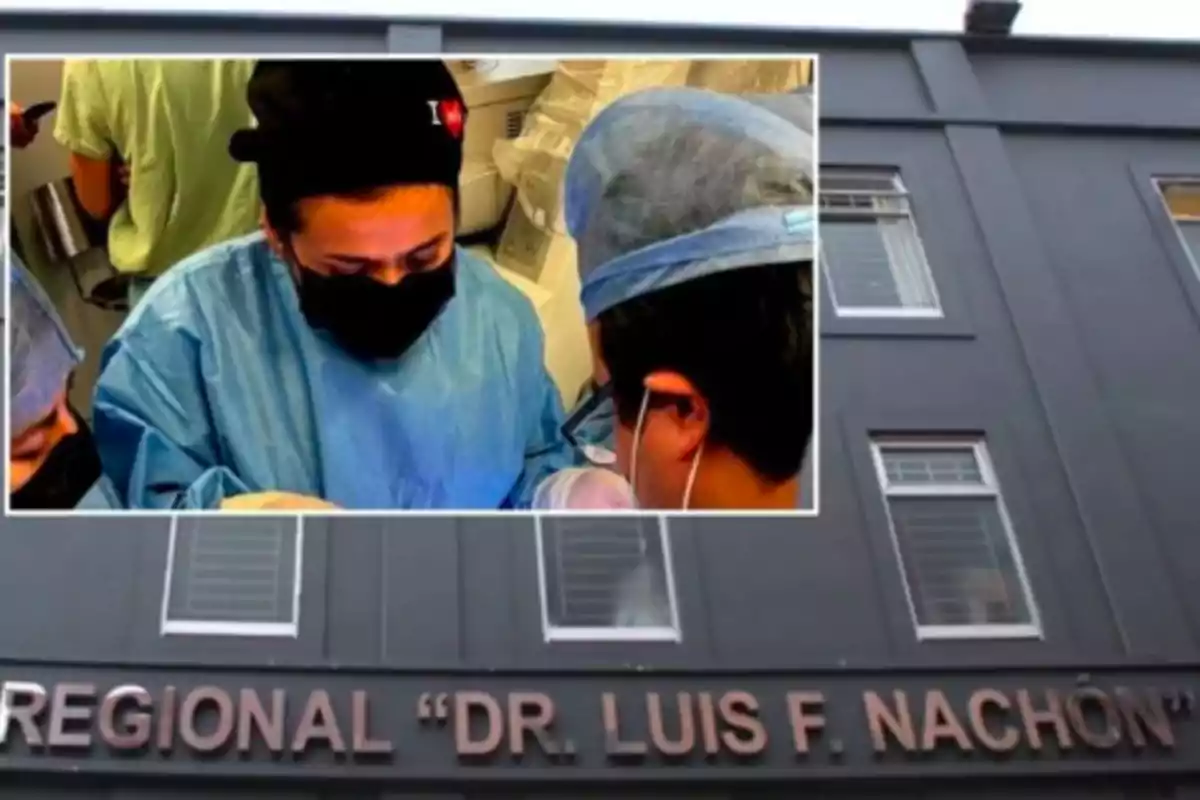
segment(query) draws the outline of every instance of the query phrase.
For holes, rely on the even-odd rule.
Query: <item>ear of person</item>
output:
[[[679,396],[683,398],[696,395],[696,390],[692,382],[680,373],[662,370],[649,373],[644,379],[643,384],[646,389],[654,393]]]
[[[681,424],[706,428],[708,424],[708,405],[705,398],[688,378],[677,372],[659,371],[648,374],[643,382],[644,388],[652,394],[661,397],[669,397],[677,401],[673,411],[678,417]]]
[[[668,371],[658,371],[648,374],[642,383],[646,390],[660,397],[670,397],[678,401],[664,409],[672,421],[676,446],[682,458],[692,458],[707,436],[710,424],[708,403],[690,379],[679,373]]]

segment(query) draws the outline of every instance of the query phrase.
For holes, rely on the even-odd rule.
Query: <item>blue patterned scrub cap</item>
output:
[[[70,374],[82,360],[83,354],[74,344],[48,296],[16,254],[12,252],[9,278],[11,342],[10,357],[10,422],[12,435],[18,435],[48,414],[57,398],[64,392]]]
[[[732,95],[692,88],[665,88],[631,93],[608,105],[586,128],[572,152],[564,181],[564,204],[567,227],[577,244],[582,301],[588,321],[628,299],[709,274],[751,266],[812,260],[815,215],[812,178],[814,157],[813,108],[810,94]]]

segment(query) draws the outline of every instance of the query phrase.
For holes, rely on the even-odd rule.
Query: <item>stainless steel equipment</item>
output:
[[[37,237],[49,260],[54,263],[65,262],[102,243],[91,238],[83,220],[70,178],[62,178],[40,186],[30,194],[30,204]]]
[[[87,219],[77,199],[71,178],[67,177],[49,182],[31,192],[29,198],[35,235],[51,267],[63,265],[69,270],[79,295],[86,302],[109,310],[123,310],[127,304],[125,281],[108,262],[106,258],[98,257],[83,258],[85,254],[105,246],[105,226]]]

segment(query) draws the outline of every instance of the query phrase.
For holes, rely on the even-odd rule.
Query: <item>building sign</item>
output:
[[[738,768],[756,764],[797,770],[911,763],[917,770],[940,757],[952,763],[999,764],[1020,773],[1022,761],[1043,763],[1050,759],[1075,765],[1172,761],[1182,748],[1196,753],[1196,733],[1189,728],[1195,699],[1191,688],[1121,684],[982,686],[942,689],[783,686],[760,690],[715,687],[671,688],[670,683],[629,676],[644,687],[590,688],[557,677],[555,690],[540,690],[532,679],[525,688],[420,687],[415,678],[396,679],[398,686],[310,685],[245,686],[182,682],[102,684],[82,679],[58,681],[6,680],[0,689],[0,747],[6,756],[33,759],[121,757],[161,765],[225,760],[246,763],[358,766],[367,769],[414,769],[426,776],[441,768],[568,771],[583,769],[668,770],[689,764]]]

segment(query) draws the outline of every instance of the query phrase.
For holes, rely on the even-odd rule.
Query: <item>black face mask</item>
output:
[[[301,310],[311,327],[326,331],[351,355],[364,360],[394,359],[403,355],[434,321],[455,293],[455,263],[453,257],[446,263],[431,270],[409,273],[398,284],[389,286],[362,275],[323,275],[299,266],[298,292]]]
[[[19,489],[10,495],[10,507],[14,509],[36,511],[72,509],[78,504],[101,476],[101,465],[90,431],[83,420],[76,415],[79,430],[59,441],[34,475]]]

